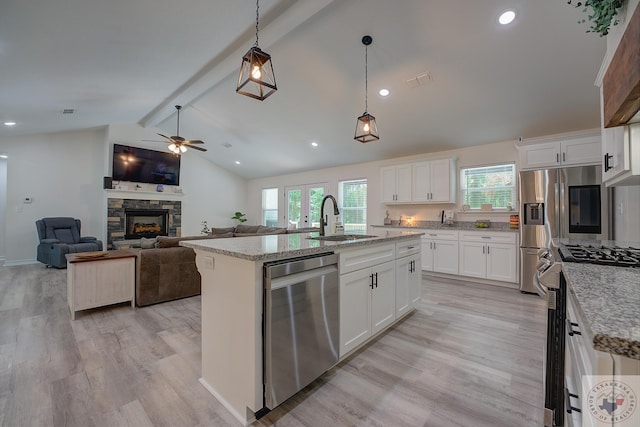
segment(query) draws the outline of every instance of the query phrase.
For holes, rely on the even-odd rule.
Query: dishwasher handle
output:
[[[277,278],[307,271],[327,266],[338,264],[338,255],[332,252],[328,252],[301,257],[287,259],[264,263],[264,275],[265,283]]]

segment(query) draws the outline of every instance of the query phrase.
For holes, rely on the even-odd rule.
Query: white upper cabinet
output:
[[[602,171],[603,181],[607,186],[626,185],[640,185],[640,146],[631,144],[631,140],[640,141],[640,124],[636,123],[628,126],[622,126],[610,128],[603,128],[602,133]]]
[[[455,176],[456,172],[454,159],[439,159],[441,160],[424,161],[381,168],[381,177],[382,203],[455,203]]]
[[[528,141],[524,144],[518,146],[519,152],[519,161],[521,170],[583,165],[593,165],[601,163],[601,137],[600,132],[590,132],[592,133],[571,136],[547,138],[543,138],[532,141]]]
[[[411,198],[412,190],[411,186],[412,182],[412,164],[403,164],[405,165],[390,166],[381,168],[381,182],[382,194],[381,198],[383,203],[392,203],[411,202]]]

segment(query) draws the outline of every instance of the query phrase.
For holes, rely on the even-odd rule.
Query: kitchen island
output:
[[[393,267],[387,278],[393,282],[392,301],[383,301],[383,307],[396,309],[396,294],[408,300],[410,292],[396,288],[396,277],[394,265],[406,265],[411,272],[421,272],[413,257],[420,256],[419,232],[380,231],[375,237],[343,241],[316,240],[317,233],[268,235],[237,238],[184,241],[179,243],[196,251],[196,263],[202,278],[202,373],[201,384],[221,402],[244,425],[254,421],[255,413],[264,408],[263,377],[263,267],[265,262],[275,261],[330,252],[340,254],[339,269],[341,277],[341,317],[349,298],[343,298],[342,278],[351,279],[361,272],[378,264]],[[345,331],[353,335],[353,339],[340,340],[341,346],[351,352],[410,312],[404,304],[398,312],[384,317],[384,322],[369,328],[369,336],[352,329]],[[349,289],[359,286],[359,281],[348,281]],[[354,311],[360,313],[364,304],[359,304]],[[341,358],[347,354],[341,350]]]

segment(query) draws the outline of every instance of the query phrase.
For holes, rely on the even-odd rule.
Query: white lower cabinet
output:
[[[423,270],[458,275],[458,256],[459,248],[458,244],[459,234],[457,230],[426,230],[422,238],[422,256],[421,258]]]
[[[394,321],[396,308],[395,301],[395,261],[390,261],[379,265],[340,275],[340,355],[343,356],[363,343],[374,334],[383,329]]]
[[[483,232],[469,231],[460,233],[459,250],[459,275],[475,277],[507,282],[517,282],[518,273],[517,268],[517,257],[516,234],[505,232]]]
[[[421,269],[421,258],[419,253],[412,255],[397,259],[395,269],[396,274],[395,313],[396,317],[400,317],[410,311],[420,299]]]

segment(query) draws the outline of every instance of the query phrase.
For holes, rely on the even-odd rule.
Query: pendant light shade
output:
[[[377,140],[379,139],[377,126],[375,117],[367,112],[365,112],[362,116],[358,117],[354,139],[360,142],[365,143]]]
[[[368,52],[367,48],[372,42],[371,36],[366,35],[362,38],[362,42],[365,46],[365,111],[357,120],[356,128],[354,138],[357,141],[364,143],[379,140],[379,135],[376,120],[374,116],[368,113]]]
[[[256,41],[254,46],[243,56],[238,81],[236,92],[262,101],[275,92],[277,88],[271,58],[269,54],[261,50],[258,45],[259,11],[258,0],[256,2]]]

